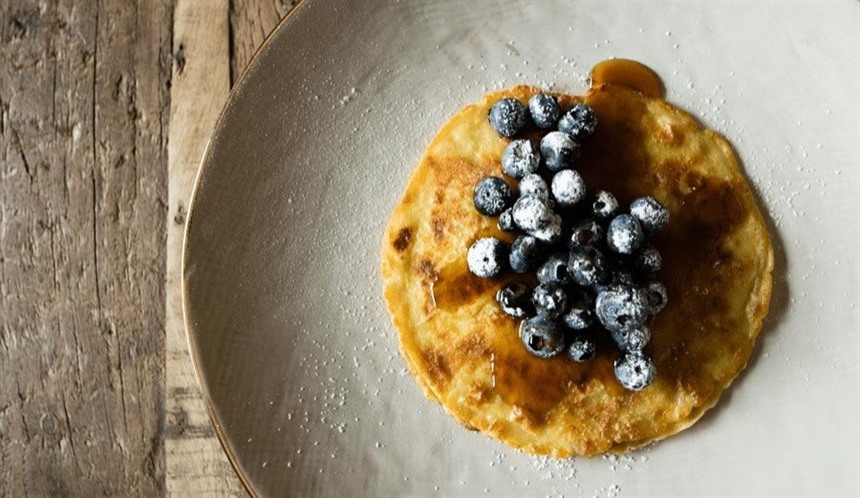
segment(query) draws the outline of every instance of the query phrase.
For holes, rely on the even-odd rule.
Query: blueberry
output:
[[[488,216],[498,216],[506,209],[510,207],[513,201],[513,195],[510,188],[505,181],[498,177],[491,177],[483,178],[476,186],[473,195],[473,200],[476,210],[483,215]]]
[[[542,251],[539,242],[533,236],[524,235],[516,238],[512,243],[510,249],[509,263],[512,270],[517,273],[524,273],[534,271],[540,263],[542,258]]]
[[[548,184],[539,174],[533,173],[523,177],[519,184],[519,192],[520,196],[535,196],[545,203],[550,200],[550,193]]]
[[[523,178],[527,174],[534,173],[538,170],[540,163],[540,153],[530,140],[522,139],[511,141],[504,150],[501,160],[502,167],[505,173],[510,176],[517,179]]]
[[[633,201],[630,206],[630,214],[637,219],[646,232],[652,233],[657,232],[665,228],[669,221],[669,211],[664,205],[652,197],[643,197]]]
[[[544,136],[540,143],[540,152],[546,166],[549,170],[554,172],[571,167],[573,162],[579,157],[579,144],[568,134],[558,131],[553,131]]]
[[[538,281],[541,283],[553,283],[561,285],[569,285],[572,281],[567,269],[567,257],[562,254],[554,254],[548,258],[546,262],[538,269],[537,274]]]
[[[497,133],[504,137],[511,137],[522,131],[526,124],[527,115],[525,106],[519,101],[513,98],[504,98],[494,104],[489,113],[489,122]]]
[[[595,131],[597,124],[597,118],[592,108],[587,105],[582,103],[578,103],[569,108],[560,118],[558,125],[558,130],[569,134],[575,139],[580,140],[590,135]]]
[[[596,303],[596,314],[602,325],[608,330],[616,332],[627,332],[642,327],[648,318],[650,310],[646,298],[645,292],[628,285],[617,285],[598,293]]]
[[[634,283],[634,276],[626,269],[625,265],[613,264],[598,282],[598,283],[592,286],[593,290],[598,293],[603,291],[616,289],[620,286],[632,286]]]
[[[574,330],[583,330],[587,329],[593,325],[595,320],[595,315],[594,311],[595,303],[594,297],[589,294],[581,293],[569,299],[569,305],[568,310],[561,318],[563,324],[568,328]]]
[[[532,120],[538,128],[545,129],[553,127],[559,119],[560,113],[560,109],[557,98],[553,96],[545,94],[536,94],[530,98],[528,105]]]
[[[581,246],[572,248],[568,262],[568,269],[574,281],[581,286],[589,286],[597,284],[604,276],[607,269],[607,265],[604,255],[597,249],[590,246]]]
[[[584,198],[586,190],[585,183],[579,173],[571,169],[566,169],[558,172],[554,175],[551,184],[551,190],[553,197],[561,208],[565,208],[572,207]]]
[[[597,219],[604,220],[610,219],[618,214],[619,204],[615,196],[608,192],[601,190],[595,194],[592,204],[592,212]]]
[[[664,309],[668,301],[668,296],[666,288],[661,282],[656,281],[652,281],[645,285],[644,291],[646,299],[651,315],[655,315]]]
[[[523,320],[520,325],[519,332],[520,337],[529,352],[534,355],[541,358],[549,358],[557,355],[563,351],[565,346],[564,334],[562,329],[554,321],[538,315],[534,317]]]
[[[568,347],[567,352],[569,358],[577,362],[584,362],[594,357],[597,350],[597,344],[594,339],[584,334],[577,334],[571,341]]]
[[[614,362],[614,369],[616,378],[622,386],[626,389],[634,391],[639,391],[650,385],[656,374],[656,369],[651,359],[640,352],[626,352]]]
[[[636,269],[645,274],[653,274],[660,270],[662,263],[662,258],[658,250],[654,246],[647,244],[636,253],[634,260],[634,265]]]
[[[508,208],[500,214],[498,219],[497,226],[501,231],[507,232],[511,232],[516,230],[516,226],[513,221],[512,212],[512,208]]]
[[[507,259],[507,251],[504,245],[500,240],[490,237],[477,239],[469,249],[467,255],[467,264],[470,271],[475,275],[479,277],[486,278],[495,277],[501,274],[506,267],[505,263]]]
[[[650,329],[644,325],[641,327],[624,332],[616,331],[611,331],[611,336],[620,349],[627,352],[642,351],[650,340],[651,336]]]
[[[550,216],[549,221],[542,227],[534,230],[530,230],[528,233],[543,242],[553,245],[561,240],[563,233],[563,220],[560,215],[553,213]]]
[[[607,229],[606,240],[608,247],[616,253],[629,255],[636,251],[643,243],[645,236],[641,226],[635,217],[627,214],[621,214],[612,219]]]
[[[594,220],[586,219],[574,226],[572,230],[569,246],[572,249],[581,246],[596,246],[602,243],[604,239],[604,230],[602,226]]]
[[[528,195],[520,197],[514,204],[512,211],[512,217],[515,224],[521,229],[525,231],[530,231],[542,229],[552,222],[554,213],[551,210],[542,200],[535,196]]]
[[[532,294],[532,302],[539,315],[554,319],[558,317],[565,312],[567,305],[567,295],[563,288],[559,285],[552,283],[540,283],[534,290]]]
[[[531,300],[532,291],[526,285],[519,283],[513,283],[497,291],[496,298],[502,311],[511,316],[521,318],[534,313],[534,309]]]

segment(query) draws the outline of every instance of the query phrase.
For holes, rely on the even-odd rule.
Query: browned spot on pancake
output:
[[[399,252],[403,252],[409,245],[412,232],[411,227],[404,227],[399,231],[397,236],[393,242],[393,246],[395,250]]]
[[[427,259],[422,259],[417,263],[416,268],[417,272],[422,276],[422,280],[426,282],[435,281],[439,278],[438,274],[436,270],[433,262]]]
[[[432,228],[434,237],[437,242],[443,242],[445,239],[445,222],[442,218],[434,217],[432,221]]]
[[[455,311],[461,307],[466,305],[486,294],[495,292],[500,282],[496,279],[482,279],[470,273],[466,265],[464,253],[462,258],[456,262],[443,268],[439,273],[439,278],[434,288],[436,304],[439,309],[447,311]]]
[[[482,404],[490,399],[491,393],[487,386],[483,384],[479,383],[472,384],[469,394],[469,398],[474,404],[478,405]]]
[[[470,360],[489,359],[492,353],[490,349],[487,345],[481,338],[482,337],[478,334],[467,337],[467,338],[459,342],[455,349],[460,352],[466,357],[470,358]]]
[[[422,358],[428,370],[428,373],[434,383],[438,385],[445,385],[451,380],[451,371],[446,359],[445,356],[434,350],[421,351]]]

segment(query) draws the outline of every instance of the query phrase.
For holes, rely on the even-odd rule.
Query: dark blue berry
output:
[[[563,208],[568,208],[573,206],[579,202],[585,197],[586,189],[585,183],[579,173],[571,169],[566,169],[558,172],[554,175],[551,184],[551,190],[553,197],[559,206]]]
[[[633,201],[630,206],[630,214],[637,219],[646,232],[650,233],[658,232],[666,227],[669,221],[669,211],[664,205],[652,197],[643,197]]]
[[[567,266],[567,257],[563,254],[554,254],[548,258],[546,262],[538,269],[537,274],[538,281],[541,283],[552,283],[562,285],[569,285],[572,281]]]
[[[504,137],[512,137],[520,132],[525,127],[527,118],[527,112],[525,107],[519,100],[512,98],[504,98],[494,104],[489,113],[489,122],[497,133]]]
[[[568,357],[577,362],[583,362],[595,357],[597,350],[597,344],[594,339],[585,334],[579,334],[573,337],[567,350]]]
[[[550,200],[550,193],[548,184],[539,174],[533,173],[523,177],[518,186],[520,196],[533,196],[538,198],[545,203]]]
[[[532,290],[523,284],[519,283],[513,283],[497,291],[496,298],[502,311],[511,316],[520,318],[534,314],[534,309],[531,300]]]
[[[495,277],[501,274],[505,270],[508,258],[507,249],[501,241],[495,238],[489,237],[476,240],[470,247],[467,254],[467,264],[470,271],[478,277],[487,278]]]
[[[634,260],[634,265],[637,270],[647,275],[653,274],[660,270],[662,263],[662,258],[658,250],[652,245],[648,244],[641,248],[636,254]]]
[[[624,332],[618,331],[610,331],[612,337],[615,342],[622,351],[632,352],[633,351],[642,351],[650,340],[651,336],[650,329],[644,325],[641,327]]]
[[[640,391],[649,385],[653,380],[656,374],[656,369],[651,359],[640,352],[626,352],[614,362],[614,369],[616,378],[622,386],[626,389],[634,391]]]
[[[552,213],[547,223],[542,227],[528,232],[529,234],[546,243],[552,245],[554,245],[561,240],[563,233],[563,221],[560,215]]]
[[[473,200],[476,210],[483,215],[488,216],[498,216],[506,209],[510,207],[513,201],[513,195],[510,188],[505,181],[500,178],[491,176],[483,179],[476,185],[473,195]]]
[[[610,219],[618,214],[619,204],[614,195],[606,191],[598,191],[594,196],[592,203],[592,212],[597,219],[604,220]]]
[[[665,287],[660,281],[650,281],[644,288],[645,295],[649,308],[650,314],[655,315],[664,309],[668,301],[668,295]]]
[[[648,318],[650,309],[644,292],[631,286],[625,285],[618,285],[598,293],[596,303],[596,314],[602,325],[608,330],[616,332],[627,332],[642,327]]]
[[[509,263],[512,270],[517,273],[524,273],[534,271],[541,263],[543,252],[539,242],[533,236],[524,235],[516,238],[512,243],[510,249]]]
[[[612,219],[607,229],[606,240],[607,246],[616,253],[628,255],[634,253],[643,244],[645,236],[643,231],[637,219],[627,214],[621,214]]]
[[[544,201],[535,196],[527,195],[519,198],[514,204],[512,211],[513,222],[521,229],[527,232],[546,228],[553,220],[554,214]]]
[[[540,163],[540,155],[538,149],[534,146],[530,140],[524,139],[512,140],[505,149],[502,155],[501,162],[503,170],[506,174],[514,178],[519,179],[530,173],[534,173],[538,170]]]
[[[544,136],[540,144],[540,151],[545,165],[550,171],[554,172],[572,167],[573,163],[579,156],[579,144],[568,134],[558,131],[553,131]]]
[[[559,285],[552,283],[540,283],[534,290],[532,296],[532,301],[538,314],[552,319],[556,319],[565,312],[567,305],[567,295],[563,288]]]
[[[558,125],[558,130],[569,134],[575,139],[580,140],[590,135],[595,131],[597,124],[597,118],[592,108],[587,105],[582,103],[578,103],[569,108],[560,118]]]
[[[581,246],[599,246],[604,240],[604,230],[602,226],[594,220],[587,219],[582,221],[573,227],[569,244],[570,249]]]
[[[595,300],[592,295],[584,293],[579,293],[570,298],[567,312],[561,318],[563,324],[568,328],[574,330],[583,330],[587,329],[593,325],[595,320]]]
[[[553,127],[558,120],[561,112],[557,98],[553,96],[545,94],[536,94],[530,98],[528,105],[532,120],[538,128],[545,129]]]
[[[523,320],[520,325],[519,334],[522,341],[530,353],[541,358],[549,358],[557,355],[563,351],[565,347],[564,333],[562,329],[555,321],[539,315],[534,317]]]
[[[512,212],[512,208],[508,208],[500,214],[498,220],[497,224],[498,228],[502,231],[509,232],[516,230],[516,226],[513,221]]]
[[[596,248],[589,246],[579,246],[572,249],[570,255],[568,262],[568,269],[574,281],[581,286],[591,286],[597,284],[604,276],[607,269],[607,263],[602,253]]]

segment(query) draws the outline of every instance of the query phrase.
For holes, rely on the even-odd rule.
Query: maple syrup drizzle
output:
[[[591,86],[596,87],[603,84],[611,84],[623,86],[636,90],[647,96],[658,98],[663,98],[665,94],[665,89],[658,75],[652,70],[639,62],[627,59],[609,59],[596,64],[591,71]]]

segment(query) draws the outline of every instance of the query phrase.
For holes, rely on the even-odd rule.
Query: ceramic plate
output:
[[[226,105],[201,167],[186,237],[184,283],[186,319],[193,358],[220,438],[243,481],[255,494],[340,496],[501,495],[697,496],[702,495],[858,495],[860,381],[858,227],[860,5],[856,2],[770,4],[603,2],[364,2],[308,0],[289,16],[259,52]],[[689,110],[733,142],[765,211],[776,247],[775,286],[771,312],[750,363],[719,404],[689,431],[624,457],[558,460],[528,456],[460,426],[424,397],[399,356],[397,336],[382,302],[378,257],[383,230],[415,164],[438,128],[464,104],[476,101],[485,92],[524,82],[571,93],[584,93],[591,65],[614,56],[644,61],[664,79],[668,100]]]

